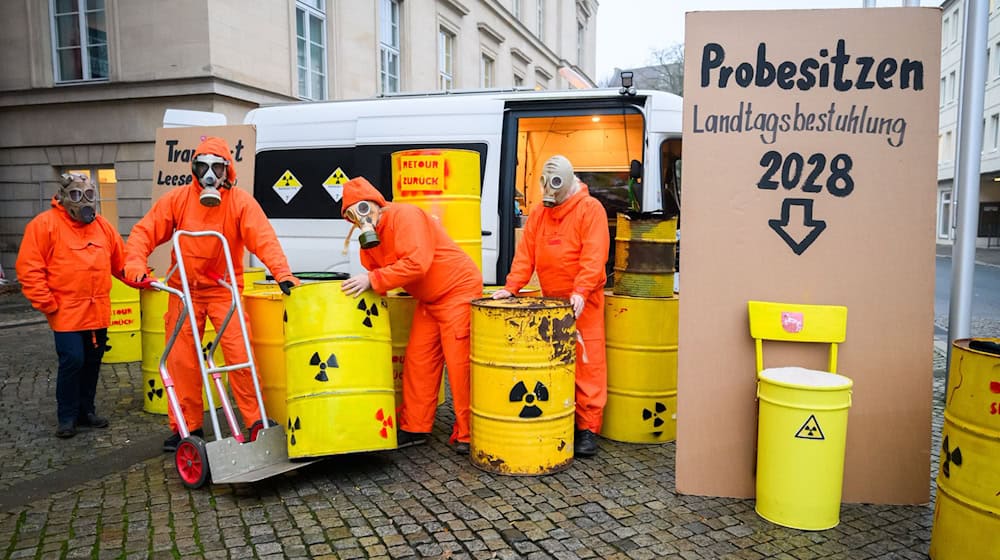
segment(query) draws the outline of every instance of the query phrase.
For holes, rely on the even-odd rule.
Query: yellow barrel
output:
[[[262,281],[266,281],[266,270],[261,267],[248,267],[244,269],[243,276],[243,288],[244,292],[249,292],[257,289],[256,282]]]
[[[640,297],[672,297],[674,293],[674,278],[676,251],[676,233],[677,221],[676,217],[667,219],[647,216],[633,218],[623,213],[618,213],[615,240],[614,275],[613,294]]]
[[[392,373],[390,327],[386,300],[369,290],[356,298],[343,294],[340,281],[305,283],[292,289],[292,295],[285,297],[285,340],[287,407],[286,427],[289,458],[304,458],[355,452],[391,449],[396,447],[396,420]]]
[[[783,526],[806,530],[825,530],[839,524],[848,413],[851,403],[852,380],[842,375],[797,367],[767,368],[758,374],[759,413],[756,486],[756,511],[764,519]]]
[[[482,184],[479,152],[454,149],[418,149],[392,153],[392,168],[393,201],[415,204],[439,220],[451,237],[472,259],[481,270],[482,266],[481,191]]]
[[[141,363],[143,400],[143,410],[148,413],[164,415],[168,414],[167,399],[159,372],[159,363],[165,347],[165,320],[170,294],[152,289],[141,290],[140,298],[141,316],[141,335],[142,357]],[[202,348],[214,339],[216,333],[209,320],[206,320],[206,331],[202,338]],[[214,354],[216,365],[225,364],[221,348],[217,348]],[[213,397],[216,405],[221,406],[217,390],[213,386]],[[203,391],[202,397],[205,411],[209,410],[207,398]],[[224,380],[228,382],[228,374],[223,374]],[[234,325],[227,328],[238,328]]]
[[[678,298],[639,298],[615,295],[606,290],[605,302],[606,355],[608,396],[603,419],[602,436],[613,440],[632,443],[660,443],[676,439],[678,315]]]
[[[284,308],[282,294],[279,289],[244,292],[243,301],[250,328],[250,339],[267,415],[271,419],[283,425],[287,422],[286,403],[286,367],[284,349],[284,325],[283,318]]]
[[[564,300],[552,298],[525,297],[494,300],[490,297],[472,301],[471,330],[471,463],[486,472],[510,475],[539,475],[557,472],[568,468],[573,459],[576,328],[571,306]]]
[[[142,357],[142,351],[140,331],[140,301],[139,290],[129,287],[117,279],[112,277],[112,287],[110,292],[111,308],[110,323],[107,332],[108,337],[107,348],[104,354],[103,363],[120,363],[140,361]]]
[[[994,354],[994,349],[981,347],[1000,343],[998,338],[954,340],[952,348],[942,432],[934,521],[929,552],[933,560],[974,559],[997,558],[1000,554],[1000,355]]]

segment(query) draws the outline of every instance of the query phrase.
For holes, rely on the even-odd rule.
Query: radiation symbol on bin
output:
[[[391,414],[385,414],[384,410],[380,408],[375,415],[375,419],[382,424],[379,434],[383,439],[388,439],[388,430],[394,428],[393,418]]]
[[[643,421],[652,421],[652,426],[655,430],[651,433],[654,437],[658,437],[663,434],[662,430],[656,430],[664,424],[665,420],[659,416],[667,411],[666,405],[660,402],[656,402],[653,411],[643,407],[642,414]]]
[[[293,423],[290,417],[287,422],[289,437],[289,442],[292,446],[296,445],[296,441],[295,432],[301,428],[300,419],[297,415]]]
[[[156,383],[154,379],[150,379],[148,382],[150,389],[147,393],[147,396],[150,401],[153,401],[154,397],[158,398],[162,398],[163,392],[163,388],[156,388]]]
[[[536,418],[542,415],[542,409],[533,403],[536,401],[549,401],[548,388],[540,382],[536,382],[533,392],[529,392],[523,381],[519,381],[511,390],[509,394],[509,402],[524,402],[525,404],[518,416],[522,418]]]
[[[962,454],[960,449],[957,445],[954,449],[949,449],[949,440],[948,436],[945,436],[942,442],[942,446],[941,471],[946,478],[950,478],[950,465],[953,464],[958,467],[962,466]]]
[[[795,438],[817,440],[825,440],[825,437],[819,425],[815,415],[810,415],[806,421],[799,429],[794,436]]]
[[[212,344],[210,341],[206,346],[202,348],[202,356],[203,360],[208,361],[208,359],[212,352]]]
[[[326,382],[329,380],[327,373],[327,368],[340,368],[335,354],[331,353],[325,362],[321,358],[318,352],[314,352],[309,362],[310,366],[319,366],[319,372],[314,377],[317,381]]]
[[[357,309],[365,311],[366,317],[362,324],[369,328],[373,327],[371,316],[379,316],[378,307],[376,303],[367,304],[365,299],[363,297],[357,305]]]

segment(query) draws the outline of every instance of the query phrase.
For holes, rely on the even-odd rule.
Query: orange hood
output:
[[[344,184],[343,190],[342,209],[348,209],[359,201],[366,200],[374,202],[381,207],[385,207],[389,204],[382,195],[368,180],[363,177],[355,177]]]
[[[236,183],[236,177],[235,162],[232,157],[229,147],[225,140],[221,138],[209,136],[204,138],[195,151],[194,157],[204,154],[210,154],[225,158],[228,162],[227,171],[227,181],[233,187]],[[197,179],[193,182],[197,185]]]

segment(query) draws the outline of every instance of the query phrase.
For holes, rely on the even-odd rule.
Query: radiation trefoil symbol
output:
[[[296,441],[295,432],[301,428],[300,418],[297,416],[293,422],[290,417],[287,422],[289,437],[289,442],[292,446],[296,445]]]
[[[156,388],[156,384],[155,380],[151,379],[148,382],[150,389],[147,393],[147,396],[150,401],[154,400],[154,396],[157,398],[162,398],[163,392],[163,388]]]
[[[533,403],[536,401],[549,401],[548,388],[540,382],[536,382],[533,392],[529,392],[523,381],[516,384],[511,390],[509,394],[509,402],[524,402],[525,404],[518,416],[522,418],[536,418],[542,415],[542,409]]]
[[[372,302],[369,307],[364,298],[362,298],[357,305],[357,309],[365,311],[366,317],[362,324],[369,328],[373,328],[371,317],[379,315],[377,304]]]
[[[319,372],[314,377],[317,381],[326,382],[330,379],[327,374],[327,368],[340,368],[335,354],[331,353],[325,362],[321,358],[318,352],[314,352],[309,362],[310,366],[319,366]]]
[[[376,420],[382,423],[382,426],[378,434],[384,439],[388,439],[388,430],[394,428],[394,425],[392,415],[385,414],[383,409],[380,408],[375,415]]]
[[[941,471],[946,478],[950,478],[950,465],[953,464],[957,467],[962,466],[962,454],[960,449],[957,445],[954,449],[949,450],[949,443],[948,436],[945,436],[942,442],[942,449],[943,457],[941,461]]]
[[[652,420],[652,425],[654,429],[652,433],[653,437],[658,437],[663,434],[662,430],[655,430],[661,427],[665,421],[659,416],[668,410],[664,403],[656,402],[653,411],[643,408],[642,413],[642,417],[644,421]]]

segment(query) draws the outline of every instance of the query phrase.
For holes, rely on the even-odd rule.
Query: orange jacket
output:
[[[111,275],[121,279],[124,262],[122,238],[110,223],[99,214],[91,224],[84,224],[71,218],[55,197],[51,201],[52,208],[40,214],[30,221],[26,228],[16,263],[17,276],[24,294],[34,308],[45,314],[53,331],[62,332],[107,328],[110,323],[111,305],[110,301]]]
[[[127,272],[145,270],[148,257],[155,247],[170,240],[176,230],[221,232],[227,240],[233,260],[237,284],[243,286],[243,268],[242,259],[244,248],[248,249],[261,260],[279,282],[292,277],[289,265],[272,226],[260,206],[250,194],[236,187],[220,189],[221,203],[215,207],[206,207],[200,203],[201,186],[195,181],[172,190],[154,204],[150,210],[133,228],[125,246]],[[209,271],[223,276],[226,271],[223,251],[216,238],[181,238],[181,248],[194,300],[229,299],[229,293],[208,276]],[[227,145],[219,139],[209,138],[198,147],[195,155],[209,153],[230,159],[230,170],[234,164]],[[180,289],[179,275],[175,274],[169,279],[170,286]],[[176,255],[171,254],[171,268],[176,262]],[[167,271],[156,271],[162,275]]]
[[[581,189],[561,204],[550,209],[538,203],[531,209],[522,240],[516,250],[512,266],[505,283],[505,289],[515,295],[526,284],[536,268],[543,293],[547,297],[570,297],[574,292],[584,297],[589,308],[599,305],[603,315],[603,292],[607,278],[605,270],[610,243],[608,225],[605,209],[598,200],[590,196],[587,186],[581,182]],[[593,319],[585,312],[578,322],[581,326]]]
[[[400,286],[422,303],[435,303],[451,293],[455,287],[482,289],[482,275],[475,263],[449,236],[441,224],[417,206],[401,203],[387,203],[379,192],[362,178],[354,178],[348,188],[345,184],[344,209],[360,200],[371,200],[382,206],[381,216],[375,228],[381,244],[373,248],[361,250],[360,255],[362,265],[370,271],[369,278],[375,291],[382,293]]]

